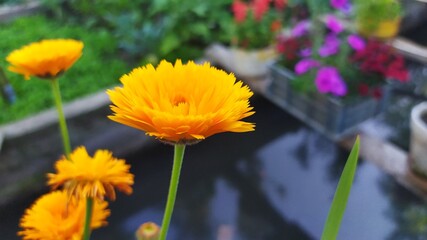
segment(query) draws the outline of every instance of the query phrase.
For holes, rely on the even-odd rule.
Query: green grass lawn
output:
[[[81,96],[86,95],[119,83],[120,76],[129,71],[130,67],[122,60],[118,57],[116,42],[112,35],[105,30],[99,29],[93,29],[89,30],[79,26],[61,25],[43,16],[38,16],[21,17],[11,22],[0,24],[0,65],[4,70],[17,95],[17,100],[14,104],[10,105],[0,98],[0,124],[2,124],[23,118],[31,114],[53,106],[50,84],[46,80],[42,80],[35,78],[26,81],[23,76],[7,71],[8,64],[5,59],[8,54],[13,50],[29,43],[43,39],[54,38],[71,38],[80,40],[84,42],[83,56],[78,60],[74,66],[61,76],[59,81],[62,93],[63,101],[66,102]]]

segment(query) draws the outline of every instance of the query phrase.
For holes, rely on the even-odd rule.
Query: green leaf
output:
[[[160,52],[161,54],[165,55],[171,52],[180,46],[181,42],[181,41],[174,33],[170,33],[164,37],[162,43],[161,41]]]
[[[356,171],[359,152],[360,139],[358,135],[348,158],[342,174],[339,181],[334,197],[323,231],[321,240],[332,240],[336,239],[339,231],[342,218],[344,214],[347,202],[350,192],[352,185],[353,179]]]
[[[209,4],[207,2],[203,1],[199,3],[195,6],[193,6],[191,10],[198,16],[202,17],[206,15],[206,14],[209,10],[209,6],[208,6]]]
[[[167,0],[155,0],[157,1],[153,1],[152,4],[150,11],[150,14],[153,15],[157,14],[166,10],[170,7],[171,2]]]
[[[209,27],[205,24],[200,22],[198,23],[191,24],[187,26],[189,31],[191,32],[193,36],[202,37],[208,38],[210,32],[209,31]]]

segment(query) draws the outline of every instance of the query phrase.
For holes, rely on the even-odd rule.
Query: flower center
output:
[[[187,103],[187,101],[185,97],[181,95],[176,95],[173,100],[172,103],[174,106],[178,106],[183,103]]]

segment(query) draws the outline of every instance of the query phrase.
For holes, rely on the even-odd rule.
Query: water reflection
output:
[[[390,201],[389,207],[386,211],[387,216],[394,221],[395,227],[388,237],[387,240],[423,240],[427,239],[427,206],[424,201],[421,200],[410,193],[406,189],[399,185],[393,184],[393,180],[389,176],[385,176],[380,180],[380,185],[383,191],[388,197],[389,203]]]
[[[176,205],[168,240],[236,240],[319,239],[334,192],[348,153],[321,135],[313,131],[262,98],[256,98],[253,104],[258,113],[251,119],[258,124],[255,132],[242,135],[236,134],[220,134],[198,144],[187,148],[181,176]],[[339,239],[353,240],[414,239],[425,239],[427,212],[425,204],[401,187],[374,165],[366,162],[359,165],[340,233]],[[134,195],[128,196],[121,195],[111,205],[112,212],[108,227],[94,232],[93,239],[113,240],[134,238],[134,232],[141,223],[152,220],[160,225],[167,193],[172,162],[173,148],[162,144],[148,146],[137,152],[124,156],[133,165],[131,170],[135,175]],[[24,204],[12,204],[0,210],[0,232],[3,239],[18,239],[15,235],[17,223],[23,211],[34,199],[30,199]]]

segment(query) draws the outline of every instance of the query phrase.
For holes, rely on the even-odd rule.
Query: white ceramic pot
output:
[[[269,66],[275,61],[278,55],[276,51],[275,46],[271,46],[266,48],[254,50],[246,50],[238,48],[232,47],[228,47],[218,44],[214,44],[206,49],[205,53],[205,57],[213,64],[217,64],[234,73],[240,78],[253,78],[264,77],[268,74],[269,70]]]
[[[410,148],[410,156],[412,163],[412,169],[419,173],[423,174],[423,175],[427,176],[427,102],[423,102],[413,107],[411,114],[411,120],[410,127],[411,131]]]
[[[266,76],[268,72],[268,66],[274,62],[276,58],[277,54],[274,46],[272,46],[267,48],[254,50],[245,50],[237,48],[231,48],[232,57],[233,61],[233,68],[235,73],[240,76],[245,77],[259,77]]]

